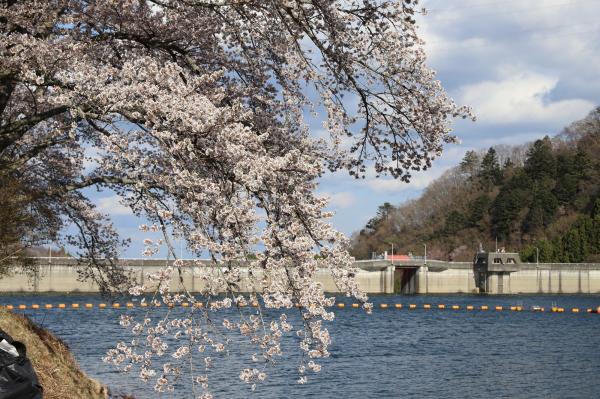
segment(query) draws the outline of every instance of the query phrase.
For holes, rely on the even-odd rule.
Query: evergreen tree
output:
[[[576,228],[571,228],[562,239],[563,245],[562,252],[561,261],[566,262],[580,262],[583,260],[582,251],[582,238],[578,229]]]
[[[508,239],[513,222],[517,220],[521,206],[519,199],[519,195],[516,191],[502,190],[498,195],[492,205],[491,213],[492,219],[492,235],[504,240]]]
[[[500,191],[493,202],[490,210],[492,226],[491,227],[492,237],[497,237],[503,239],[507,239],[510,234],[512,225],[520,221],[520,213],[522,209],[529,206],[532,198],[532,181],[525,173],[521,172],[514,175],[507,183],[502,186]]]
[[[470,227],[481,227],[483,224],[483,220],[488,211],[490,203],[490,198],[486,195],[481,195],[474,200],[471,204],[470,208],[470,212],[467,219],[467,222]]]
[[[600,198],[597,198],[594,202],[591,215],[591,226],[589,234],[589,249],[590,253],[595,254],[600,254]]]
[[[557,256],[556,244],[551,241],[545,240],[540,240],[532,244],[525,246],[520,253],[522,261],[533,263],[537,261],[541,263],[548,263],[560,261],[560,260]]]
[[[541,187],[535,187],[533,193],[533,199],[529,211],[526,216],[523,223],[523,231],[530,233],[534,233],[544,229],[550,225],[554,220],[556,211],[558,207],[558,201],[552,192],[543,186]]]
[[[461,212],[454,210],[448,214],[446,218],[444,230],[444,234],[448,236],[456,234],[460,230],[464,228],[466,224],[465,216]]]
[[[556,176],[556,160],[552,148],[552,144],[550,138],[547,136],[540,140],[536,140],[527,153],[527,157],[524,164],[525,172],[533,179],[539,181],[546,179],[554,179]]]
[[[559,260],[556,255],[556,244],[551,241],[545,240],[541,240],[537,243],[537,247],[539,250],[539,262],[546,263],[551,262],[555,262]]]
[[[464,157],[459,166],[459,170],[469,178],[476,176],[480,166],[480,162],[479,157],[476,151],[470,150],[472,151],[467,151]]]
[[[392,213],[396,208],[388,202],[383,203],[385,204],[379,206],[375,217],[369,220],[366,225],[367,232],[370,230],[376,230],[379,225],[383,222],[387,222],[390,218]]]
[[[573,204],[578,192],[580,181],[584,178],[587,161],[585,155],[560,154],[556,159],[557,163],[557,172],[556,185],[553,191],[559,203],[564,205],[569,204]]]
[[[502,175],[496,151],[494,148],[490,147],[488,151],[482,160],[480,170],[478,175],[483,188],[488,191],[491,190],[492,187],[500,182]]]

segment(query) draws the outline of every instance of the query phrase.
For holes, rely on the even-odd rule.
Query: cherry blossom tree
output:
[[[204,296],[217,298],[206,307],[241,309],[238,321],[223,321],[223,327],[250,337],[261,351],[260,361],[268,362],[280,354],[279,340],[284,332],[296,329],[309,362],[300,365],[302,383],[307,369],[321,369],[314,359],[328,356],[329,335],[322,322],[333,318],[332,300],[313,279],[317,269],[329,269],[340,290],[367,304],[355,281],[346,238],[327,223],[326,200],[315,195],[316,180],[326,171],[344,170],[363,178],[368,168],[408,181],[412,171],[426,169],[447,143],[455,141],[449,125],[454,117],[470,117],[469,109],[455,105],[425,63],[425,55],[414,18],[417,8],[415,0],[64,0],[30,1],[3,0],[0,10],[0,173],[27,183],[40,201],[78,229],[79,235],[64,237],[90,265],[83,274],[107,289],[121,288],[128,282],[113,261],[121,244],[108,219],[97,211],[83,189],[98,186],[116,191],[135,214],[150,220],[142,229],[165,232],[162,242],[147,241],[146,255],[152,255],[160,245],[166,245],[172,259],[177,259],[169,237],[172,232],[184,236],[190,249],[199,255],[208,255],[217,268],[206,267]],[[160,337],[169,333],[184,334],[188,339],[173,348],[177,360],[199,351],[208,369],[211,359],[207,351],[221,352],[224,344],[192,317],[165,319],[154,325],[147,318],[138,323],[125,317],[121,323],[147,338],[118,346],[106,358],[125,368],[139,366],[142,379],[156,378],[156,389],[168,390],[180,369],[168,363],[161,370],[155,362],[172,348]],[[267,326],[258,315],[243,316],[244,305],[259,299],[255,294],[240,295],[241,264],[247,265],[255,292],[260,294],[261,308],[300,308],[302,326],[291,327],[285,316]],[[180,279],[186,268],[179,260],[154,276],[155,301],[200,303],[183,285],[180,292],[170,292],[169,280]],[[323,113],[328,139],[312,137],[305,116],[305,112]],[[248,367],[239,376],[250,384],[265,378],[264,371]],[[199,374],[195,379],[209,398],[208,376]],[[130,293],[139,295],[150,287],[134,286]],[[204,323],[210,314],[204,306]]]

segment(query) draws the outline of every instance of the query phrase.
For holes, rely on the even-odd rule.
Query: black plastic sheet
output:
[[[0,348],[0,399],[43,399],[42,387],[39,384],[37,376],[27,356],[25,345],[20,342],[13,340],[10,336],[0,329],[0,341],[5,340],[17,350],[18,357]]]

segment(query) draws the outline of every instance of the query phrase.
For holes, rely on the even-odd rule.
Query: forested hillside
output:
[[[398,252],[422,255],[427,244],[428,257],[453,260],[471,260],[480,242],[486,250],[494,250],[496,243],[508,251],[519,251],[525,261],[535,261],[537,247],[540,262],[567,262],[600,261],[600,106],[582,120],[575,122],[553,138],[547,137],[519,147],[496,146],[480,153],[473,151],[467,152],[462,162],[428,186],[420,198],[397,206],[387,203],[380,206],[377,213],[360,232],[354,234],[352,252],[357,259],[370,258],[373,252],[389,251],[392,243]]]

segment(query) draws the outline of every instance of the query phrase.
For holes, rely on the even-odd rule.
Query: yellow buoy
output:
[[[141,302],[140,305],[140,307],[148,307],[148,303],[146,302]]]
[[[58,303],[58,308],[63,309],[67,308],[66,307],[66,304],[60,303],[59,305]]]
[[[431,305],[429,304],[424,304],[423,307],[425,309],[431,309]]]
[[[6,309],[9,310],[13,310],[14,308],[14,306],[12,305],[6,305]]]
[[[380,303],[380,308],[384,309],[388,308],[388,304],[382,303],[381,305]]]
[[[85,304],[85,308],[93,308],[93,304],[87,303]]]
[[[40,305],[38,304],[33,304],[31,305],[32,309],[39,309],[40,307]]]
[[[22,310],[24,309],[27,309],[27,306],[26,305],[22,305],[22,304],[17,307]]]
[[[189,303],[188,302],[184,302],[180,304],[182,305],[180,306],[185,307],[189,307]]]
[[[409,309],[416,309],[417,307],[417,305],[415,304],[409,304]]]
[[[481,305],[480,310],[487,310],[489,309],[488,305]]]
[[[572,308],[572,312],[575,313],[579,313],[580,311],[580,309],[578,308]]]
[[[445,309],[445,304],[438,304],[438,309]]]
[[[474,310],[474,306],[472,305],[467,305],[466,308],[468,310]]]
[[[352,306],[354,308],[359,308],[360,305],[357,303],[353,303]]]
[[[133,308],[134,306],[134,304],[132,303],[128,303],[130,302],[126,303],[126,307],[129,308]]]
[[[53,305],[51,304],[45,304],[45,308],[48,309],[54,308],[53,307]]]
[[[73,308],[79,308],[79,304],[78,303],[74,303],[70,306]]]
[[[503,307],[501,306],[495,306],[495,310],[500,311],[504,310],[503,309]]]
[[[458,305],[452,305],[452,309],[455,310],[459,310],[460,308],[460,306]]]
[[[114,308],[120,308],[120,304],[118,303],[113,303],[112,306]]]
[[[201,308],[205,305],[201,302],[196,302],[195,304],[194,302],[194,307],[199,308]]]
[[[339,303],[337,304],[338,308],[344,308],[345,306],[345,304],[343,303]]]
[[[101,303],[97,306],[102,309],[106,308],[106,304],[102,303]]]

